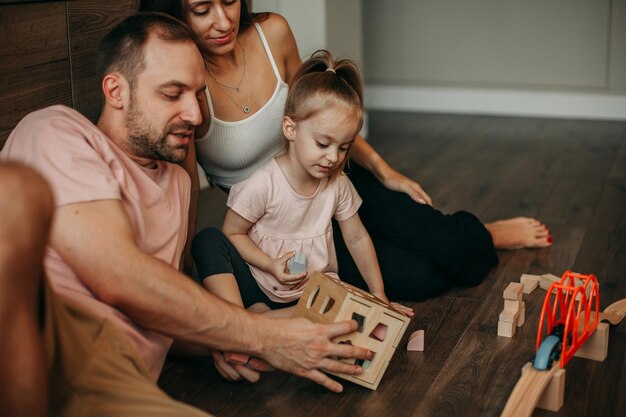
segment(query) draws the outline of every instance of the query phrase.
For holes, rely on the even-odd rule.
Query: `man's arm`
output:
[[[101,200],[62,206],[57,209],[51,233],[51,244],[99,299],[121,310],[132,320],[140,325],[182,341],[220,350],[245,352],[265,359],[273,366],[312,380],[334,391],[341,391],[341,385],[321,373],[319,369],[351,374],[362,372],[360,367],[329,358],[333,356],[365,358],[372,355],[368,351],[354,346],[332,343],[331,338],[356,330],[356,322],[345,322],[326,326],[312,323],[304,319],[283,319],[279,322],[263,316],[250,313],[214,296],[169,265],[140,251],[135,243],[131,223],[119,200]]]

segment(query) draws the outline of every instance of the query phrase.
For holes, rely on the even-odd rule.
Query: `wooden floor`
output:
[[[220,416],[313,416],[317,417],[356,416],[499,416],[526,362],[533,356],[538,319],[545,292],[538,290],[525,297],[527,321],[511,339],[497,336],[497,319],[503,305],[502,290],[523,273],[552,273],[559,276],[566,270],[596,274],[600,283],[602,308],[626,296],[626,122],[572,121],[537,119],[455,116],[374,112],[370,114],[370,143],[396,168],[420,182],[433,199],[435,207],[447,212],[463,209],[475,213],[484,221],[523,215],[537,217],[548,225],[556,241],[549,249],[499,252],[500,263],[479,287],[454,290],[441,297],[412,305],[416,313],[376,392],[346,382],[344,394],[332,394],[310,382],[278,372],[264,376],[258,384],[224,382],[218,375],[209,360],[169,359],[159,384],[172,396]],[[536,409],[534,416],[626,416],[626,321],[610,329],[608,358],[602,362],[573,358],[566,368],[565,404],[558,414]],[[225,197],[220,190],[203,192],[200,225],[221,225]],[[407,335],[420,328],[425,329],[425,352],[406,352]]]

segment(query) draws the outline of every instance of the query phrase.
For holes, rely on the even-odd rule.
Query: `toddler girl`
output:
[[[360,75],[355,65],[349,60],[334,60],[328,51],[318,51],[302,65],[289,89],[282,125],[286,143],[286,150],[248,178],[232,187],[227,202],[229,208],[224,221],[222,231],[248,265],[251,273],[266,299],[257,300],[273,306],[291,304],[299,299],[307,280],[307,273],[291,274],[287,266],[288,260],[298,252],[308,258],[308,271],[319,271],[338,278],[331,220],[336,218],[348,248],[371,293],[380,299],[388,302],[373,244],[357,213],[362,200],[343,171],[352,144],[362,125],[363,109],[363,90]],[[238,285],[232,281],[213,276],[206,279],[205,284],[212,292],[230,301],[241,303]],[[413,315],[410,308],[394,303],[393,307],[408,315]],[[242,281],[235,273],[237,283]]]

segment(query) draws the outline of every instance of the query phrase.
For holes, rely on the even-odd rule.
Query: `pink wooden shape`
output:
[[[424,330],[418,330],[409,336],[409,340],[407,346],[407,351],[424,351]]]
[[[370,337],[383,342],[386,336],[387,329],[387,325],[386,325],[382,323],[378,323],[376,327],[374,328],[370,334]]]

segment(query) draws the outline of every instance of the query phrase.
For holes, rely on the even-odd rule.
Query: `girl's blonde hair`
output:
[[[361,128],[363,121],[363,85],[359,70],[353,61],[346,59],[334,60],[332,54],[326,50],[318,50],[312,54],[310,58],[304,62],[295,75],[290,86],[285,106],[284,115],[289,117],[295,122],[308,119],[333,104],[340,104],[352,107],[357,111],[359,119],[359,126],[357,132]],[[331,181],[341,174],[349,158],[349,149],[346,156],[340,165],[336,166],[330,174],[328,179]]]

